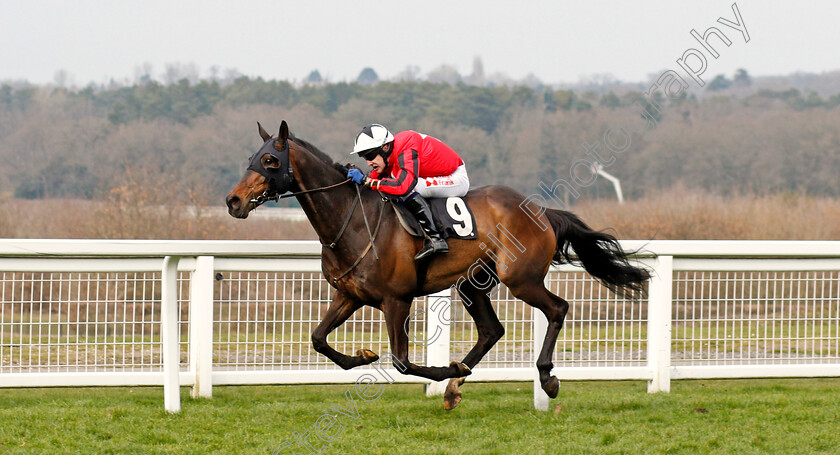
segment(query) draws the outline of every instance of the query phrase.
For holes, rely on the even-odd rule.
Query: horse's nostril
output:
[[[237,196],[229,196],[227,199],[227,203],[228,207],[235,210],[240,208],[241,203],[241,199]]]

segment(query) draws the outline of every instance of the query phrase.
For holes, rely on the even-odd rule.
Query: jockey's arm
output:
[[[398,196],[404,196],[411,193],[416,185],[418,180],[419,163],[418,152],[414,149],[407,149],[399,153],[397,166],[393,178],[377,178],[372,170],[370,176],[366,181],[365,185],[387,194]]]

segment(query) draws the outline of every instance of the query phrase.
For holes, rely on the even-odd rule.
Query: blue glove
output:
[[[364,175],[359,169],[354,168],[347,170],[347,177],[351,179],[354,183],[361,184],[363,181],[365,176]]]

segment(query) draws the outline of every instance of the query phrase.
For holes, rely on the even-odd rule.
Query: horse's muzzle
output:
[[[226,199],[226,204],[228,208],[228,213],[233,217],[242,219],[247,218],[250,211],[250,200],[243,203],[242,199],[234,194],[230,194]]]

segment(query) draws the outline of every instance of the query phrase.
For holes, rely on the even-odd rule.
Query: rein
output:
[[[360,198],[355,199],[353,204],[348,212],[342,225],[336,237],[332,243],[328,244],[321,244],[329,248],[334,249],[338,241],[342,236],[349,224],[356,207],[361,200],[361,196]]]
[[[273,195],[268,195],[271,189],[267,188],[263,193],[250,201],[257,204],[257,207],[268,201],[273,201],[277,202],[280,199],[311,193],[329,190],[350,182],[352,179],[348,179],[336,184],[297,192],[289,193],[282,195],[276,193]]]
[[[386,200],[383,199],[380,207],[380,211],[376,226],[370,237],[370,241],[365,249],[357,259],[347,270],[337,277],[332,278],[332,284],[337,287],[339,281],[354,270],[372,248],[375,250],[374,242],[380,227],[385,209]]]
[[[371,233],[367,218],[362,201],[361,191],[358,185],[356,187],[358,197],[355,200],[347,215],[341,228],[334,241],[330,244],[325,246],[333,250],[341,237],[348,226],[353,213],[357,205],[361,204],[362,215],[370,240],[368,244],[356,261],[347,270],[337,277],[333,278],[333,283],[336,287],[339,281],[357,267],[371,249],[373,249],[376,259],[379,259],[374,242],[380,226],[384,212],[384,206],[386,199],[382,199],[382,204],[380,207],[380,211],[375,230]]]

